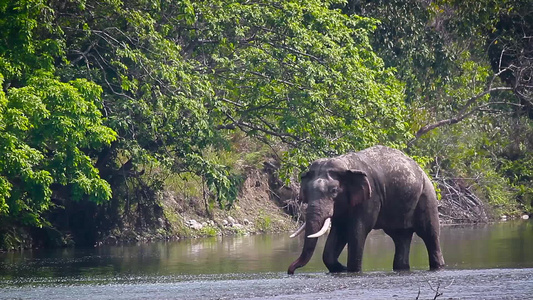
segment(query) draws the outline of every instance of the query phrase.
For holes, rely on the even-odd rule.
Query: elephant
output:
[[[323,253],[323,261],[329,272],[361,272],[363,251],[366,238],[369,232],[374,229],[381,229],[392,238],[395,246],[395,253],[393,261],[393,271],[410,270],[409,260],[410,244],[414,233],[421,237],[426,246],[429,258],[429,266],[431,270],[443,268],[445,264],[441,250],[439,238],[440,230],[439,225],[438,202],[433,184],[427,175],[415,161],[399,150],[379,145],[361,151],[330,158],[322,158],[312,162],[306,173],[302,173],[299,200],[307,204],[306,222],[290,237],[294,237],[305,231],[306,236],[301,254],[288,268],[288,274],[293,274],[296,269],[305,266],[311,258],[315,249],[318,237],[330,230]],[[346,266],[337,261],[346,244],[348,245]]]

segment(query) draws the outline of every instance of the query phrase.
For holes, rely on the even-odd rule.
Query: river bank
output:
[[[298,227],[301,219],[302,209],[297,200],[299,187],[297,182],[287,186],[276,176],[278,166],[275,160],[263,162],[262,167],[250,167],[245,170],[242,183],[236,200],[231,207],[225,208],[209,205],[201,192],[191,193],[192,188],[199,188],[192,183],[193,187],[183,185],[178,188],[169,185],[159,193],[156,207],[160,212],[147,219],[145,214],[129,213],[110,229],[99,233],[99,235],[90,246],[112,245],[125,243],[148,242],[164,240],[174,240],[215,236],[250,235],[264,233],[290,232]],[[441,196],[439,210],[441,224],[478,224],[529,217],[517,209],[512,213],[502,214],[500,210],[494,208],[467,190],[463,193],[449,185],[444,185],[437,179]],[[78,245],[68,231],[63,231],[54,227],[45,227],[38,230],[26,231],[22,228],[14,228],[10,237],[12,241],[4,241],[4,245],[15,245],[2,250],[10,250],[47,247],[47,248],[68,247]]]
[[[192,238],[213,236],[246,235],[264,233],[288,232],[297,228],[302,217],[302,208],[297,199],[299,190],[298,182],[287,186],[276,176],[277,166],[276,161],[268,161],[263,164],[263,169],[255,168],[248,169],[235,205],[229,209],[211,208],[207,211],[201,198],[194,198],[184,199],[182,194],[168,190],[163,193],[161,202],[167,221],[165,231],[149,230],[141,231],[130,228],[125,234],[119,233],[115,236],[109,236],[101,240],[100,244],[123,242]],[[440,221],[442,225],[463,224],[482,224],[530,217],[517,210],[505,213],[493,207],[466,189],[461,192],[441,180],[437,180],[441,197],[439,208]]]

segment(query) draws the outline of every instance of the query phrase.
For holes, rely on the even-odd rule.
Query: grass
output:
[[[268,232],[270,229],[272,225],[272,221],[271,217],[265,214],[264,211],[260,211],[259,215],[255,221],[255,223],[254,223],[257,230],[263,232]]]

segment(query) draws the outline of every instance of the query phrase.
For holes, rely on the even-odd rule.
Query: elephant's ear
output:
[[[307,171],[302,174],[301,177],[300,192],[299,190],[298,200],[303,203],[307,203],[307,199],[306,195],[305,190],[308,180],[311,176],[311,171]]]
[[[366,172],[359,170],[348,170],[346,173],[346,184],[348,189],[350,205],[353,206],[359,205],[370,198],[372,194],[372,190],[369,182],[367,176]]]

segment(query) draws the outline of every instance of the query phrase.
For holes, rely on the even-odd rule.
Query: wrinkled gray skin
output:
[[[318,238],[307,237],[319,231],[327,218],[331,216],[331,229],[327,239],[323,254],[323,261],[330,272],[360,272],[364,245],[368,233],[373,229],[382,229],[393,239],[395,246],[395,254],[393,264],[393,270],[408,270],[410,245],[414,231],[424,240],[429,256],[429,265],[432,270],[442,268],[444,263],[439,240],[439,224],[436,194],[431,181],[417,163],[400,151],[382,146],[375,146],[365,150],[336,157],[316,160],[310,166],[308,171],[302,175],[300,198],[304,203],[308,203],[305,230],[305,240],[301,256],[289,266],[288,273],[293,274],[295,270],[307,264],[313,254]],[[348,257],[347,266],[342,265],[337,259],[347,243]]]

